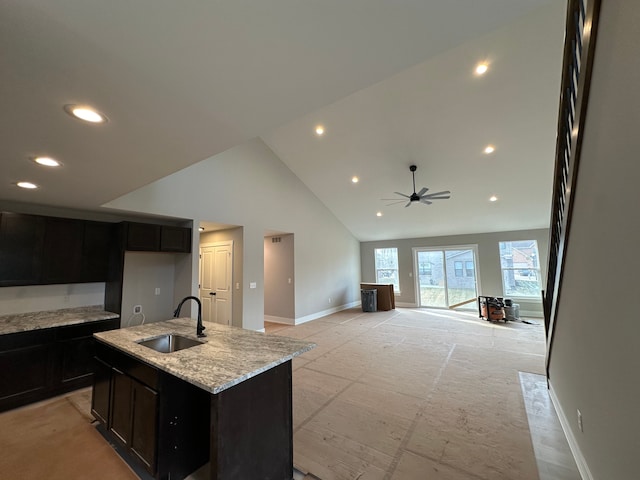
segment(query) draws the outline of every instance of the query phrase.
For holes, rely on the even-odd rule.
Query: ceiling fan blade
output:
[[[428,205],[430,205],[433,203],[430,201],[425,199],[421,199],[420,202],[421,203]]]
[[[390,203],[386,204],[386,206],[390,206],[395,205],[399,203],[403,203],[405,201],[403,200],[397,200],[395,201],[394,201]]]
[[[416,194],[420,197],[424,195],[429,189],[430,188],[424,187]]]
[[[422,198],[433,199],[433,198],[446,199],[450,198],[450,191],[440,191],[442,192],[438,192],[429,194],[422,196]]]
[[[405,208],[410,206],[412,202],[413,201],[409,201],[405,206]]]
[[[401,195],[401,196],[406,198],[410,198],[410,196],[399,192],[393,192],[396,194]]]

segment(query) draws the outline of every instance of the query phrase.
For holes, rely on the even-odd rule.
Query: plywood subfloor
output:
[[[538,474],[518,372],[544,373],[544,334],[542,326],[519,323],[495,324],[477,318],[477,313],[461,313],[442,310],[400,309],[385,312],[363,313],[355,308],[294,327],[275,324],[266,324],[267,332],[315,341],[319,347],[294,360],[294,462],[296,467],[323,480],[413,480],[435,479],[538,480]]]

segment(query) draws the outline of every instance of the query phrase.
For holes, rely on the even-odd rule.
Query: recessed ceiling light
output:
[[[77,105],[69,104],[64,106],[64,110],[70,115],[74,117],[90,123],[98,124],[105,123],[108,121],[107,117],[91,107],[84,105]]]
[[[351,180],[354,184],[359,182],[359,177],[355,176],[353,176]]]
[[[33,160],[40,165],[50,167],[55,167],[62,166],[60,162],[50,157],[37,157]]]
[[[495,151],[495,147],[492,145],[487,145],[489,146],[485,147],[484,152],[486,154],[490,154],[494,152]]]
[[[489,199],[490,202],[496,202],[498,199],[498,197],[494,195],[492,195]]]
[[[485,62],[483,62],[476,65],[475,72],[476,75],[484,75],[488,70],[488,64]]]
[[[325,130],[323,126],[321,125],[317,125],[315,129],[315,133],[319,136],[321,136],[324,134]]]
[[[16,185],[21,188],[28,189],[35,189],[39,187],[35,184],[31,182],[23,181],[19,181],[21,182],[17,182]]]
[[[377,217],[381,217],[383,215],[382,212],[377,212],[376,215]]]

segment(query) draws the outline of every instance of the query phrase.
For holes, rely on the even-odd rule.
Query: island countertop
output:
[[[159,369],[186,381],[214,394],[218,393],[289,360],[315,347],[315,344],[291,338],[267,334],[204,321],[206,337],[198,338],[204,344],[169,353],[161,353],[138,343],[164,334],[172,333],[196,339],[196,321],[189,318],[179,318],[161,322],[102,332],[93,334],[95,338],[104,343]]]
[[[0,335],[73,325],[104,320],[114,319],[120,316],[116,313],[105,311],[103,306],[91,306],[34,312],[4,315],[0,316]]]

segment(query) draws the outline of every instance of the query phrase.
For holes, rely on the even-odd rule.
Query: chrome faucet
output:
[[[182,305],[188,300],[195,300],[198,306],[197,323],[197,337],[207,337],[203,332],[205,328],[202,323],[202,307],[200,299],[194,296],[187,296],[181,300],[174,312],[174,318],[179,318]]]

